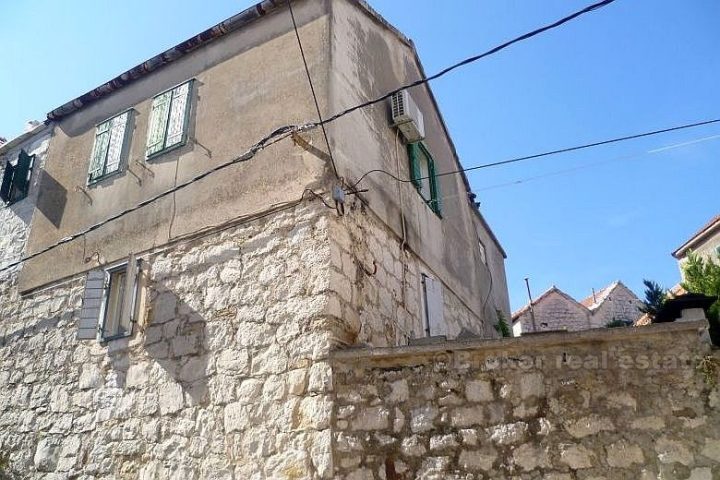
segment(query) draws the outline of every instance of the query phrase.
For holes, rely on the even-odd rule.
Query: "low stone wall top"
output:
[[[333,420],[335,477],[349,480],[374,479],[553,479],[557,480],[622,479],[720,479],[720,391],[717,386],[720,354],[699,340],[705,322],[671,323],[640,329],[610,329],[560,334],[540,334],[514,339],[443,343],[438,345],[334,352],[332,359],[336,397]]]

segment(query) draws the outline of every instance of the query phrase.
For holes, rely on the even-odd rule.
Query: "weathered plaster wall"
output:
[[[443,211],[441,219],[426,204],[411,183],[397,183],[388,175],[376,173],[366,177],[361,184],[372,211],[400,237],[403,231],[402,220],[404,216],[408,248],[424,262],[448,287],[464,303],[479,316],[491,281],[492,273],[495,303],[510,318],[502,251],[487,226],[478,222],[461,175],[448,175],[440,177]],[[330,22],[331,42],[330,97],[327,115],[380,96],[405,84],[423,77],[422,68],[411,44],[376,18],[366,15],[360,2],[332,1]],[[328,125],[333,152],[343,176],[351,183],[370,170],[381,169],[406,180],[410,175],[405,141],[391,124],[388,101],[383,101],[340,118]],[[459,168],[457,156],[429,86],[423,85],[411,89],[411,94],[423,112],[427,145],[434,158],[438,172],[454,171]],[[486,267],[480,259],[478,238],[482,238],[492,262]]]
[[[612,329],[470,343],[457,342],[429,347],[408,347],[382,350],[336,351],[332,360],[335,395],[333,428],[334,478],[346,480],[456,479],[637,480],[677,479],[712,480],[720,477],[720,390],[717,386],[720,355],[698,340],[698,331],[706,322],[664,324],[640,329]]]
[[[253,145],[280,127],[314,121],[317,117],[288,9],[281,8],[235,32],[191,53],[63,119],[58,123],[45,169],[67,195],[66,204],[56,206],[57,223],[37,217],[27,247],[32,252],[116,214],[193,177],[243,154]],[[289,138],[257,154],[251,161],[237,164],[107,225],[87,236],[84,243],[76,240],[28,263],[21,277],[23,290],[27,290],[84,270],[83,252],[98,252],[110,263],[132,252],[167,243],[169,238],[189,233],[267,208],[271,204],[296,200],[308,185],[320,189],[328,166],[327,161],[296,147]],[[152,96],[192,78],[196,80],[192,97],[188,143],[147,162],[144,155]],[[131,107],[134,123],[127,169],[86,189],[87,195],[77,187],[85,187],[96,124]],[[315,87],[322,102],[326,99],[329,39],[326,1],[300,1],[295,3],[295,12]],[[315,130],[308,140],[322,150],[319,133]]]
[[[23,297],[0,295],[0,443],[0,454],[9,456],[11,468],[23,478],[257,479],[262,478],[330,478],[330,369],[326,360],[338,321],[329,314],[328,290],[330,253],[327,217],[319,212],[316,203],[145,255],[146,309],[131,338],[103,344],[75,339],[83,286],[82,276]]]
[[[720,247],[720,230],[719,230],[711,235],[710,235],[701,242],[700,245],[695,246],[694,251],[703,258],[710,259],[716,263],[718,262],[718,250]],[[678,262],[678,266],[680,270],[681,276],[684,280],[684,274],[683,267],[687,261],[686,253]]]

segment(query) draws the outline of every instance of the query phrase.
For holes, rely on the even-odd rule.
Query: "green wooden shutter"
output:
[[[191,81],[179,86],[172,90],[172,97],[165,144],[165,148],[184,142],[187,126],[187,118],[189,111],[189,98]]]
[[[442,209],[442,198],[439,179],[437,176],[435,166],[434,160],[430,159],[428,161],[430,181],[431,197],[431,208],[440,216]]]
[[[121,114],[109,121],[110,128],[107,157],[105,164],[104,175],[119,170],[122,158],[125,142],[125,137],[129,116],[129,111]]]
[[[11,192],[13,181],[13,176],[15,167],[8,162],[5,166],[2,183],[0,189],[0,197],[4,202],[9,203],[11,200]]]
[[[421,179],[422,175],[420,165],[419,163],[421,154],[420,147],[418,143],[412,143],[408,145],[408,152],[410,164],[410,168],[411,178],[412,182],[419,191],[422,187]]]
[[[172,92],[166,92],[154,98],[152,105],[146,148],[146,157],[149,157],[165,148],[165,142]]]
[[[14,188],[13,201],[19,200],[27,196],[29,190],[30,180],[30,173],[34,159],[34,156],[29,155],[23,150],[21,150],[13,177],[13,186]]]
[[[92,153],[88,175],[88,182],[91,182],[103,176],[105,172],[105,167],[110,139],[110,120],[97,126],[96,131],[96,135]]]

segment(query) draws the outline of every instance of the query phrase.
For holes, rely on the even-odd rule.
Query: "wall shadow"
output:
[[[207,321],[164,284],[152,284],[152,294],[146,319],[143,346],[148,355],[188,394],[196,405],[205,405],[209,404],[208,371],[208,334]]]
[[[64,212],[67,201],[67,189],[61,184],[50,174],[43,169],[39,188],[38,197],[36,205],[39,211],[57,228],[59,228]]]

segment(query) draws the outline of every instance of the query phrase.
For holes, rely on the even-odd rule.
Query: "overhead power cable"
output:
[[[306,74],[317,113],[319,121],[318,123],[321,127],[322,131],[328,151],[329,158],[336,178],[340,178],[338,172],[330,144],[321,112],[318,100],[306,58],[292,7],[291,0],[286,0],[287,5],[290,13],[295,34]]]
[[[511,46],[516,43],[529,39],[547,31],[558,27],[580,16],[604,7],[614,2],[616,0],[603,0],[549,24],[514,38],[480,54],[467,58],[448,67],[428,77],[406,84],[391,91],[379,97],[351,107],[344,110],[326,119],[322,123],[327,124],[355,111],[378,103],[388,99],[395,94],[403,90],[427,83],[443,76],[458,68],[467,65],[494,54]]]
[[[481,54],[471,57],[452,65],[429,77],[404,85],[373,100],[368,101],[349,108],[323,120],[315,97],[319,121],[297,126],[288,125],[277,129],[249,148],[247,152],[242,155],[217,166],[187,181],[120,212],[81,231],[64,238],[44,248],[33,254],[0,268],[1,273],[22,263],[87,234],[108,223],[150,204],[211,174],[239,162],[249,160],[259,151],[285,138],[290,134],[308,130],[316,127],[325,125],[355,111],[385,100],[401,90],[429,82],[442,76],[460,67],[474,62],[498,52],[516,43],[533,37],[548,30],[558,27],[584,14],[602,8],[616,0],[602,0],[553,23],[527,33],[497,46]],[[333,167],[337,176],[337,171],[333,161]],[[293,22],[296,26],[293,15]],[[305,61],[307,74],[307,65]]]
[[[636,134],[570,147],[499,161],[446,172],[438,173],[434,176],[439,177],[509,164],[526,161],[543,157],[576,151],[645,137],[657,135],[664,133],[708,125],[720,122],[720,118],[716,119],[687,124]],[[375,173],[381,173],[390,177],[397,181],[406,183],[431,178],[427,176],[414,179],[402,179],[390,172],[380,169],[373,169],[363,174],[351,187],[356,188],[368,175]]]

